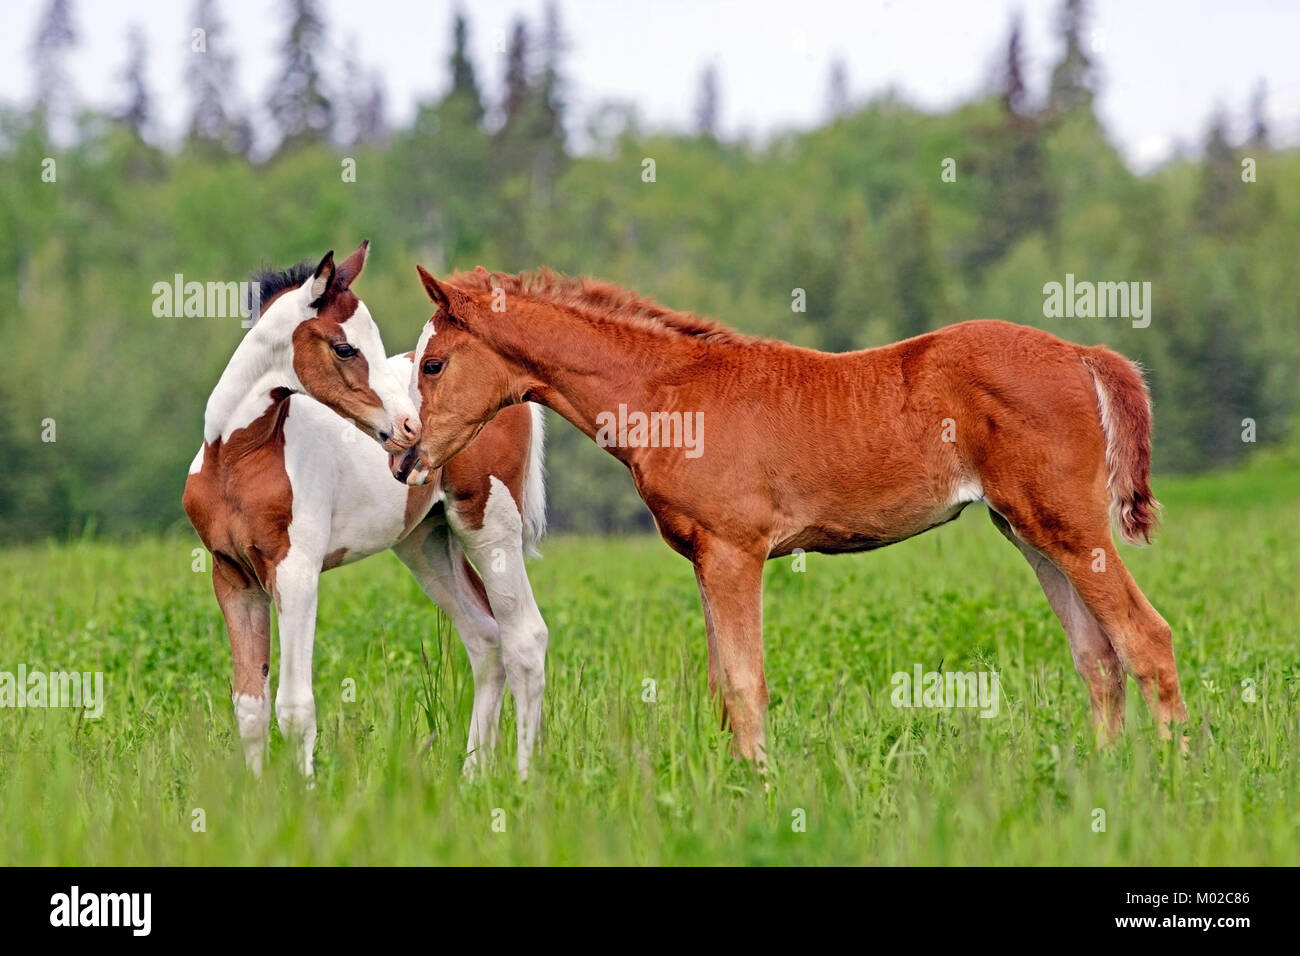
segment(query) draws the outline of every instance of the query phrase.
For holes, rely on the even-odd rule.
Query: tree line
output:
[[[238,319],[155,317],[151,289],[179,273],[199,281],[244,279],[260,263],[283,265],[370,237],[376,245],[360,291],[394,351],[410,347],[429,311],[412,267],[521,270],[541,265],[600,276],[747,331],[833,351],[875,346],[967,318],[996,316],[1039,326],[1078,342],[1105,342],[1146,365],[1155,401],[1157,471],[1194,471],[1234,463],[1259,445],[1285,440],[1300,398],[1299,278],[1300,202],[1294,189],[1300,154],[1272,145],[1262,87],[1247,105],[1247,135],[1234,142],[1228,116],[1211,116],[1202,153],[1136,176],[1125,164],[1092,107],[1103,68],[1085,41],[1088,10],[1081,0],[1061,4],[1059,51],[1040,102],[1028,94],[1022,29],[1010,23],[997,80],[948,112],[924,112],[889,94],[858,102],[849,94],[849,61],[829,64],[826,123],[762,143],[727,138],[718,130],[723,65],[705,65],[694,111],[681,130],[648,129],[628,104],[606,104],[574,117],[559,8],[511,26],[501,55],[502,95],[490,102],[469,48],[473,23],[456,15],[441,87],[402,128],[389,123],[381,77],[350,54],[323,62],[331,31],[313,0],[286,2],[279,62],[260,115],[237,99],[236,63],[216,0],[198,0],[186,87],[191,107],[180,142],[163,149],[141,36],[128,43],[120,109],[80,110],[64,66],[77,41],[73,0],[50,0],[33,39],[34,102],[0,107],[0,292],[13,307],[0,311],[8,362],[0,383],[0,539],[183,528],[178,498],[201,435],[203,403],[243,332]],[[549,458],[553,527],[603,532],[647,527],[647,517],[623,469],[563,422],[553,422]],[[1086,283],[1151,283],[1150,324],[1045,313],[1045,287],[1069,276]]]

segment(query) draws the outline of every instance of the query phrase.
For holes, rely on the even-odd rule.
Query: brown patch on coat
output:
[[[496,477],[506,486],[522,515],[523,491],[527,479],[528,451],[532,438],[532,412],[527,404],[504,407],[462,451],[446,462],[442,470],[442,482],[449,508],[453,509],[475,529],[482,527],[485,508],[491,491],[491,478]]]
[[[334,346],[347,343],[347,337],[342,325],[356,312],[360,300],[348,288],[329,292],[314,318],[299,323],[292,335],[293,367],[306,392],[339,414],[355,421],[368,430],[374,411],[383,409],[383,402],[369,384],[369,367],[366,358],[359,352],[345,360],[334,353]]]
[[[321,572],[330,570],[339,566],[344,563],[347,552],[346,548],[341,547],[328,553],[323,560]]]
[[[291,391],[279,387],[269,392],[270,404],[260,416],[222,442],[220,438],[204,446],[202,467],[187,479],[182,504],[201,540],[214,557],[213,577],[221,575],[231,587],[239,591],[255,585],[268,594],[274,594],[275,569],[290,548],[288,528],[292,518],[293,493],[284,465],[285,425],[289,412]]]
[[[440,489],[439,477],[435,475],[423,486],[408,486],[404,517],[402,537],[405,538],[428,514],[435,498]]]

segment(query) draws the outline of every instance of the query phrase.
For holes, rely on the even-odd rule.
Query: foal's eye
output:
[[[338,357],[345,359],[353,357],[357,354],[357,349],[352,345],[345,343],[333,345],[333,350]]]
[[[429,359],[424,362],[422,370],[424,374],[432,376],[438,374],[442,371],[444,364],[443,360]]]

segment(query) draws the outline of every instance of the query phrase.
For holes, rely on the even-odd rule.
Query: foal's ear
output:
[[[448,282],[440,282],[417,264],[417,271],[427,295],[443,314],[449,322],[461,328],[466,328],[465,319],[470,303],[464,291]]]
[[[365,239],[358,248],[343,261],[338,267],[335,280],[337,289],[343,289],[349,287],[354,280],[360,275],[365,265],[368,256],[369,240]]]
[[[329,250],[316,268],[310,285],[308,302],[311,307],[317,307],[330,290],[336,275],[336,269],[333,258],[334,252]]]
[[[430,274],[421,266],[417,264],[417,272],[426,293],[430,300],[441,309],[448,309],[450,305],[450,300],[444,287]]]

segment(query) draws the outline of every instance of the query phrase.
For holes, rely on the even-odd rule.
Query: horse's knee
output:
[[[316,724],[316,710],[313,697],[309,695],[304,698],[276,698],[276,712],[277,722],[282,734],[287,738],[299,738],[315,732]]]
[[[540,688],[545,682],[545,660],[549,637],[548,627],[539,619],[516,628],[512,628],[509,638],[503,637],[502,654],[507,673],[524,678],[530,686]]]
[[[1089,647],[1076,650],[1073,656],[1076,670],[1083,679],[1090,684],[1114,685],[1121,684],[1124,678],[1124,672],[1118,656],[1113,647],[1108,645],[1104,647]]]

